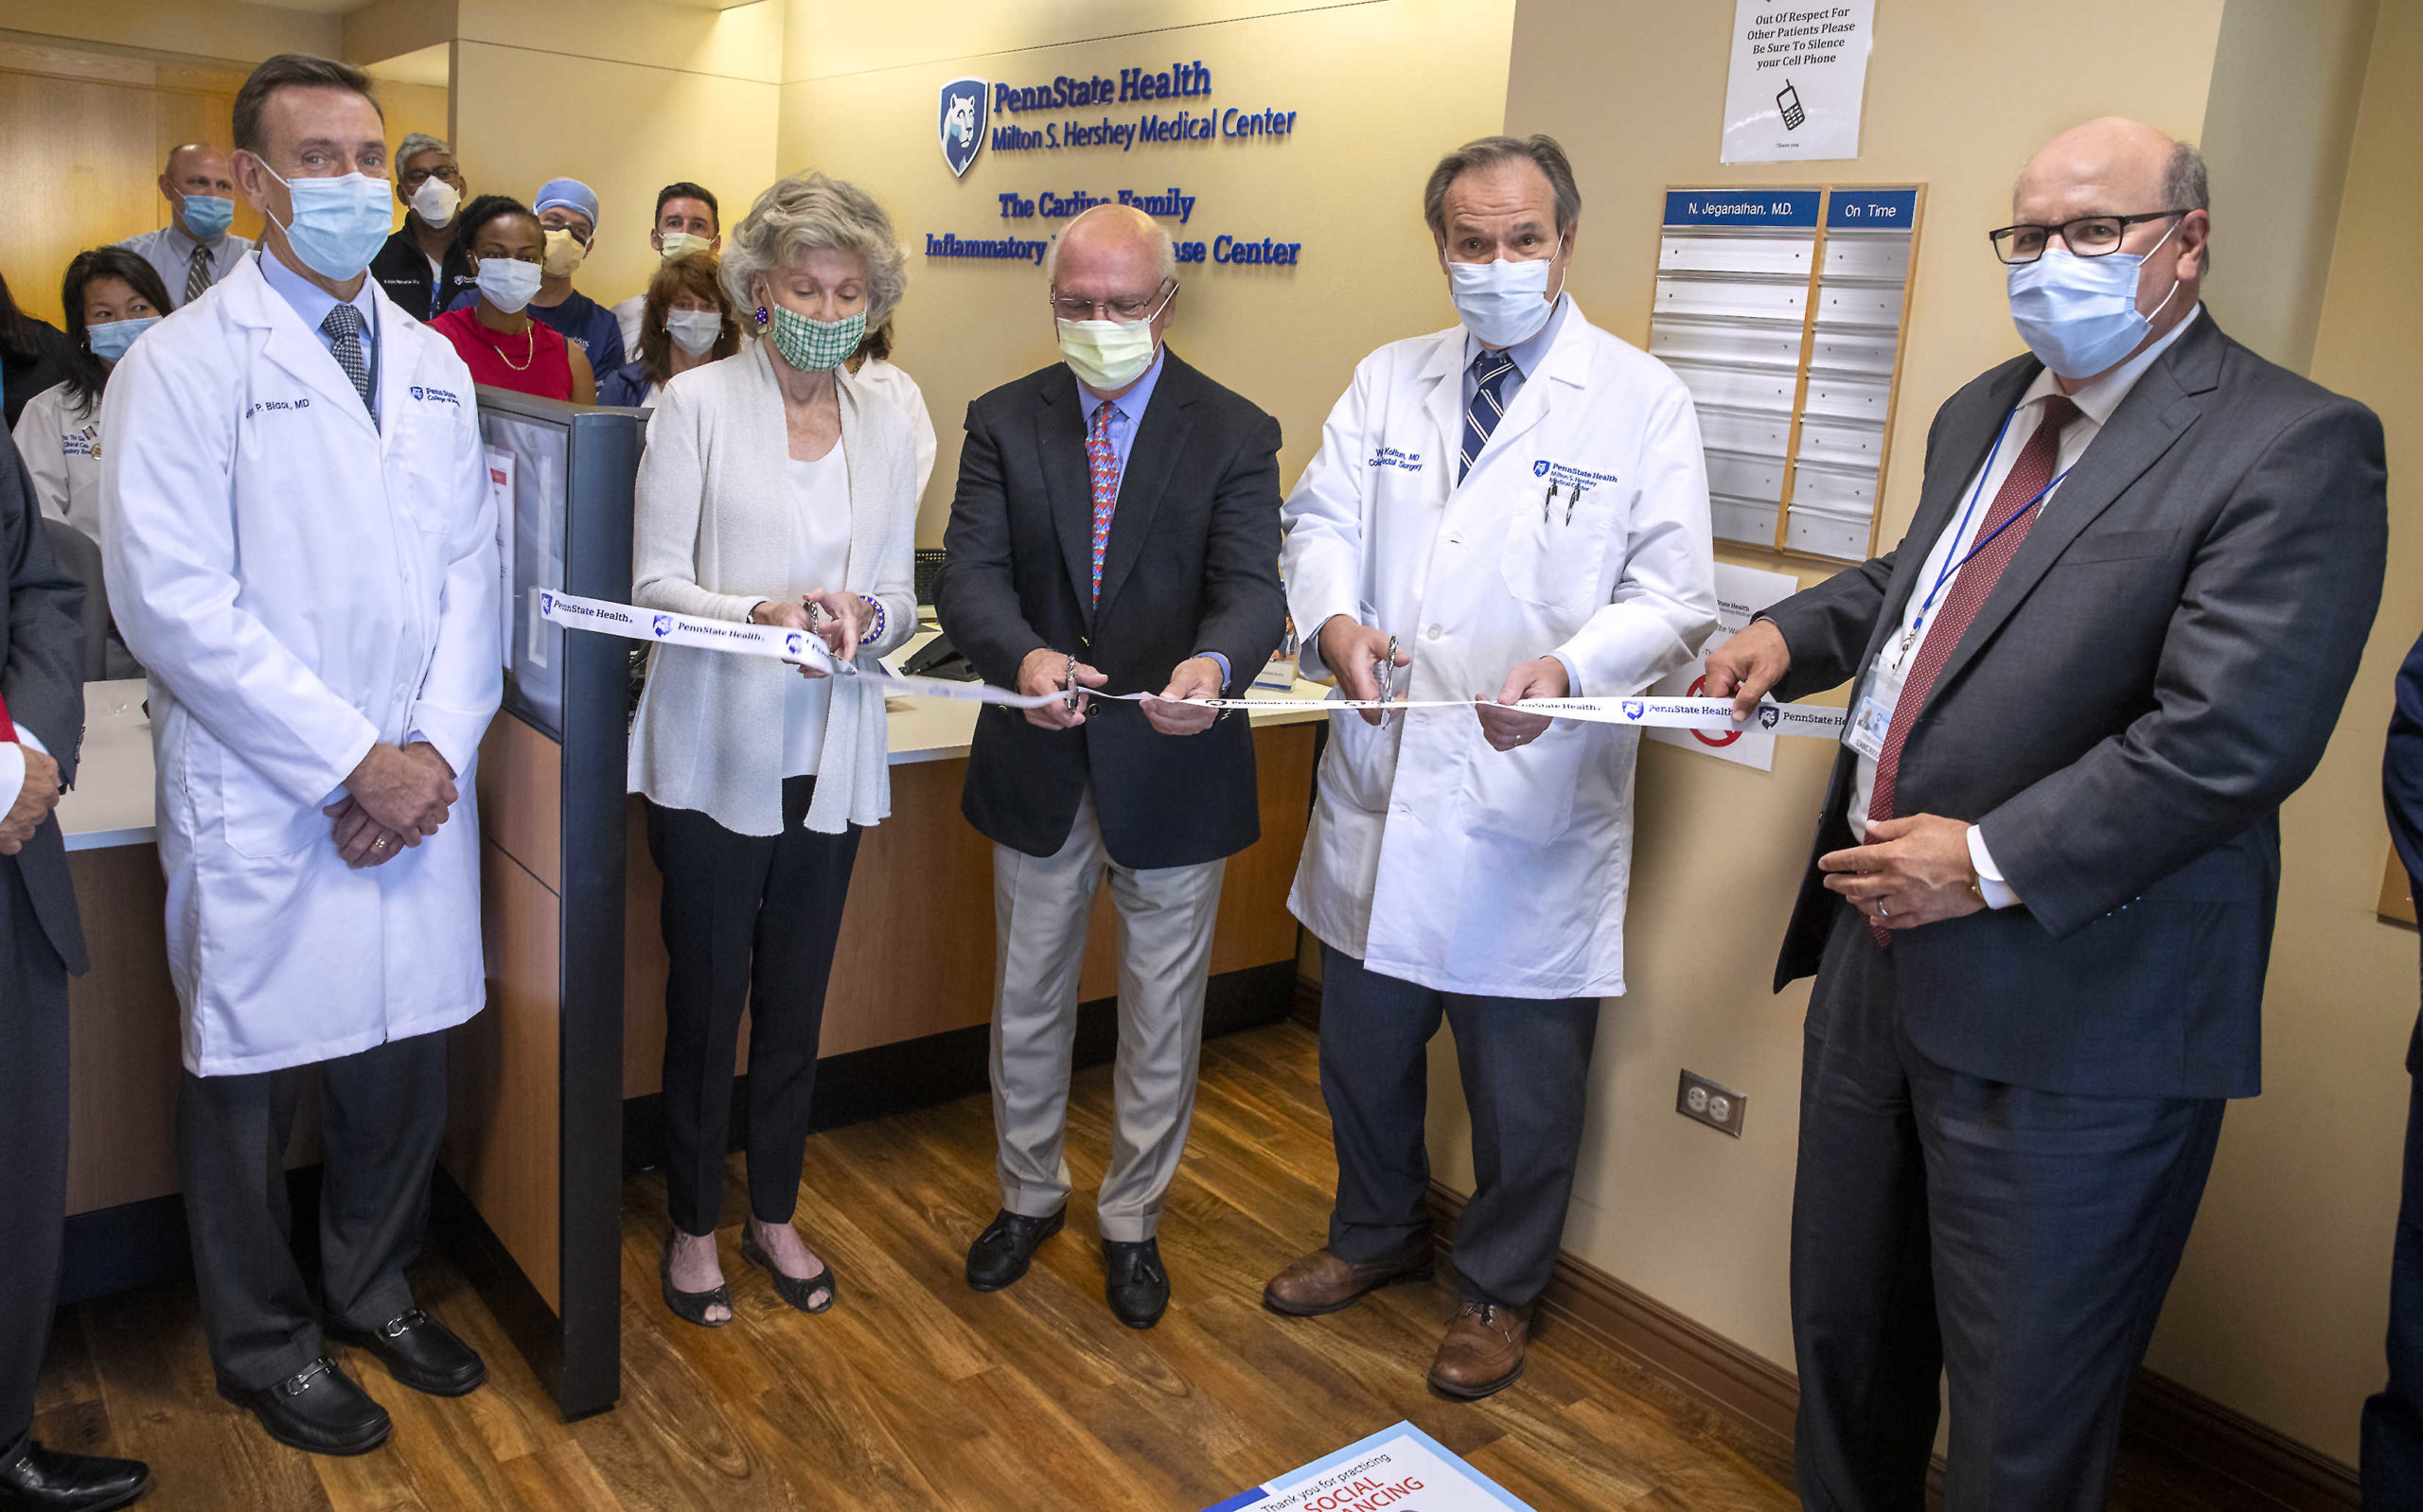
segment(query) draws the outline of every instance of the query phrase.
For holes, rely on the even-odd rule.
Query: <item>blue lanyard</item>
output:
[[[1948,559],[1939,570],[1905,641],[1914,641],[1922,630],[1935,600],[1950,578],[2057,488],[2076,464],[2060,471],[2024,504],[1955,559]],[[2017,413],[2016,406],[2003,424],[1955,530],[1954,541],[1965,532],[2011,424]]]

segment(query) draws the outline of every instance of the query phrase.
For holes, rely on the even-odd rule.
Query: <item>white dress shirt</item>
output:
[[[1973,475],[1963,487],[1960,510],[1923,561],[1901,622],[1901,634],[1887,641],[1872,672],[1894,663],[1910,666],[1938,613],[1928,610],[1927,600],[1948,564],[1964,560],[1998,494],[2041,419],[2043,400],[2059,391],[2053,373],[2043,369],[2014,408],[1999,447],[1989,456],[1980,476]],[[2059,480],[2078,461],[2139,379],[2201,315],[2201,302],[2169,332],[2103,378],[2069,396],[2080,413],[2061,432],[2053,485],[2036,508],[2048,513],[2058,507]],[[2009,907],[2020,902],[1988,851],[1978,825],[1971,824],[1966,835],[1983,897],[1991,908]],[[1862,754],[1858,761],[1848,814],[1850,833],[1864,842],[1877,768],[1875,760]],[[1960,571],[1954,567],[1934,594],[1936,612],[1946,603]]]
[[[848,468],[843,444],[839,439],[826,456],[812,462],[791,458],[787,463],[792,500],[790,573],[794,594],[841,588],[847,571],[852,519]],[[831,694],[831,678],[810,678],[794,673],[788,685],[785,712],[785,778],[818,774]]]

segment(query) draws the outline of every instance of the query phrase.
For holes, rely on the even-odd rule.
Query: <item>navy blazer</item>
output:
[[[2260,1090],[2260,1003],[2279,887],[2278,807],[2319,762],[2357,668],[2379,598],[2386,539],[2384,436],[2372,412],[2261,359],[2220,331],[2207,309],[2139,379],[2056,493],[1947,661],[1905,738],[1895,809],[1975,822],[2024,905],[1896,932],[1893,976],[1901,1022],[1919,1051],[1948,1068],[2038,1090],[2097,1096],[2245,1097]],[[1777,696],[1795,700],[1862,676],[1900,622],[1927,552],[1954,517],[1997,431],[2042,367],[2025,356],[1974,379],[1943,405],[1930,430],[1920,503],[1901,547],[1770,609],[1793,654]],[[1824,888],[1816,856],[1852,844],[1846,817],[1857,757],[1841,749],[1775,983],[1816,972],[1841,900]]]
[[[2407,656],[2396,677],[2395,706],[2388,732],[2383,767],[2384,804],[2395,849],[2409,875],[2411,887],[2423,892],[2423,640],[2418,640]],[[2409,1072],[2423,1076],[2423,1017],[2419,1019],[2410,1046],[2407,1064]]]
[[[34,730],[59,764],[62,783],[73,782],[84,723],[81,674],[84,634],[80,618],[85,590],[83,583],[59,565],[47,542],[21,456],[9,437],[0,434],[0,701],[5,701],[13,723]],[[0,857],[0,867],[16,867],[48,941],[69,972],[81,974],[87,962],[61,829],[54,816],[46,818],[15,857]],[[0,928],[8,928],[7,915],[0,913]]]
[[[1021,661],[1037,647],[1071,655],[1107,675],[1106,693],[1160,692],[1176,664],[1203,651],[1219,651],[1231,665],[1227,696],[1241,696],[1282,639],[1286,612],[1277,567],[1281,534],[1277,420],[1165,350],[1164,366],[1133,442],[1106,543],[1099,604],[1091,592],[1092,507],[1082,394],[1068,367],[1057,363],[983,395],[971,404],[935,607],[943,628],[988,683],[1014,687]],[[1068,839],[1081,798],[1090,783],[1105,851],[1119,865],[1144,870],[1211,862],[1244,849],[1259,838],[1259,802],[1250,730],[1244,716],[1223,718],[1199,734],[1169,737],[1152,729],[1136,703],[1096,701],[1086,724],[1070,730],[1045,730],[1017,711],[989,705],[979,714],[963,800],[964,813],[985,836],[1028,855],[1051,855]]]

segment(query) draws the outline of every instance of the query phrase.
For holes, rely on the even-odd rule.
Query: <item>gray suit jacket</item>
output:
[[[35,731],[60,765],[62,782],[72,782],[83,729],[81,583],[56,563],[48,545],[25,466],[11,441],[0,436],[0,694],[13,722]],[[17,867],[49,942],[71,973],[82,973],[87,963],[61,830],[55,818],[48,818],[15,857],[0,857],[0,866]]]
[[[2384,437],[2373,413],[2262,360],[2220,332],[2207,311],[2141,378],[2069,475],[1949,659],[1905,740],[1895,809],[1974,821],[2025,905],[1898,932],[1894,944],[1897,1006],[1916,1047],[1949,1068],[2031,1088],[2085,1095],[2241,1097],[2259,1091],[2259,1010],[2279,885],[2278,807],[2318,763],[2356,670],[2379,597],[2386,538]],[[2040,368],[2026,356],[1978,378],[1941,407],[1930,431],[1921,501],[1901,546],[1771,609],[1794,657],[1777,696],[1795,700],[1862,675],[1902,613],[1926,552],[1951,520],[1997,429]],[[1845,816],[1857,758],[1841,749],[1775,985],[1817,971],[1840,901],[1823,888],[1816,855],[1852,844]]]

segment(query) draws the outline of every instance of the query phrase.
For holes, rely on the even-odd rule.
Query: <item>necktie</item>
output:
[[[1893,818],[1898,766],[1909,731],[1941,671],[2041,513],[2029,508],[2054,479],[2061,429],[2079,414],[2074,402],[2057,393],[2045,398],[2041,420],[2019,455],[1972,540],[1985,542],[1960,566],[1907,671],[1878,762],[1869,807],[1870,824]],[[1873,919],[1868,927],[1881,945],[1890,948],[1891,931]]]
[[[1113,402],[1105,399],[1096,408],[1089,426],[1087,446],[1093,510],[1091,542],[1092,598],[1099,599],[1106,545],[1121,482],[1121,466],[1109,436],[1112,419],[1123,416]]]
[[[208,248],[198,245],[191,255],[180,308],[196,300],[211,287],[211,255]]]
[[[323,321],[321,330],[330,338],[332,354],[356,389],[367,411],[371,403],[371,379],[360,337],[363,323],[361,312],[350,304],[339,304],[332,308]]]
[[[1500,391],[1508,376],[1514,372],[1516,365],[1510,352],[1483,350],[1471,366],[1477,381],[1474,396],[1467,408],[1461,444],[1458,483],[1461,483],[1504,413]]]

